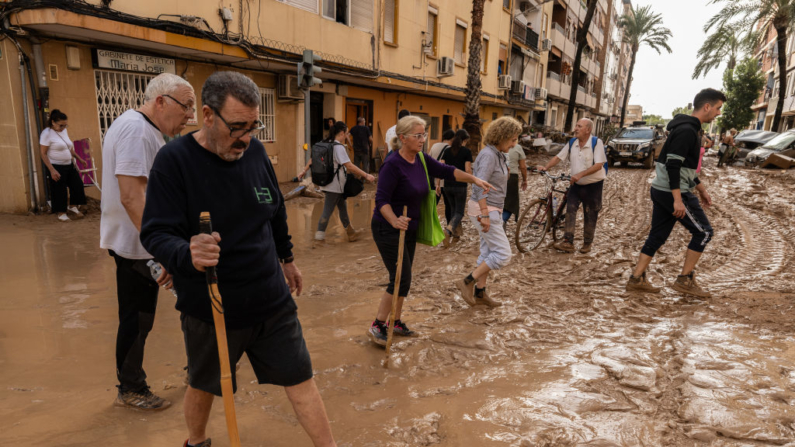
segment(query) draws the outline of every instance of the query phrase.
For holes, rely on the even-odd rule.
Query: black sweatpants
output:
[[[651,197],[653,204],[652,221],[650,233],[641,251],[644,254],[653,257],[657,251],[667,240],[677,221],[681,223],[692,235],[688,249],[698,252],[703,252],[707,244],[715,234],[704,212],[696,195],[690,192],[680,193],[687,213],[680,219],[674,217],[674,198],[672,193],[651,188]]]
[[[389,273],[389,282],[386,292],[390,294],[394,294],[395,280],[397,269],[400,231],[396,229],[389,224],[372,218],[371,225],[371,229],[373,237],[385,266]],[[399,286],[399,296],[406,297],[410,290],[412,276],[411,271],[416,245],[416,230],[407,230],[405,236],[400,285]]]
[[[116,271],[117,293],[119,308],[119,324],[116,342],[116,368],[120,392],[139,391],[147,386],[145,373],[142,366],[145,342],[147,337],[153,326],[157,302],[159,287],[156,281],[147,275],[148,268],[145,264],[148,260],[137,260],[124,258],[109,249],[110,255],[114,258],[117,267]]]
[[[53,213],[66,213],[67,209],[67,204],[74,206],[86,204],[86,198],[83,183],[77,170],[73,164],[67,165],[61,165],[53,164],[53,166],[60,175],[60,179],[55,182],[49,174],[48,175],[51,190],[52,208]]]
[[[565,224],[564,239],[573,244],[577,212],[581,204],[583,208],[584,226],[583,238],[585,244],[590,244],[594,241],[595,230],[599,213],[602,207],[602,201],[604,180],[595,183],[584,185],[573,184],[568,192]]]

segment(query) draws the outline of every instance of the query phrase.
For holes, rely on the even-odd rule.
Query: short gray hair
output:
[[[220,111],[227,97],[231,96],[243,104],[248,107],[260,106],[261,100],[259,88],[250,78],[238,72],[226,71],[220,71],[214,73],[208,77],[203,86],[201,96],[202,104],[208,106],[216,111]]]
[[[592,131],[594,127],[594,123],[591,119],[587,118],[583,118],[579,121],[585,121],[587,125],[588,124],[590,132],[591,131]]]
[[[145,91],[145,103],[148,103],[160,96],[172,94],[180,87],[188,87],[192,93],[194,91],[193,87],[188,81],[177,75],[168,73],[161,73],[161,74],[153,78],[148,84]]]
[[[360,123],[365,123],[366,121],[367,120],[363,117],[358,117],[357,122],[357,123],[362,122]]]

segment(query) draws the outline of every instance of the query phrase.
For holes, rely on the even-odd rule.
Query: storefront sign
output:
[[[94,67],[117,70],[138,72],[154,74],[167,73],[175,74],[175,60],[166,58],[99,49],[93,49]]]

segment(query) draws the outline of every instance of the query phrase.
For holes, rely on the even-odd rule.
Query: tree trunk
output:
[[[625,116],[629,98],[632,79],[636,58],[638,48],[634,45],[631,50],[632,50],[632,57],[630,66],[629,71],[627,76],[627,80],[620,122],[621,127],[624,127]]]
[[[577,49],[572,68],[572,79],[570,96],[563,132],[567,132],[571,130],[573,121],[573,117],[576,106],[576,99],[578,90],[577,86],[579,82],[581,61],[583,51],[587,42],[587,34],[596,8],[597,0],[588,0],[588,7],[582,27],[578,29],[576,38],[577,42]]]
[[[780,125],[783,109],[787,87],[786,78],[787,74],[786,65],[786,59],[787,55],[786,51],[787,33],[787,26],[782,26],[780,27],[776,27],[777,36],[777,40],[779,79],[779,88],[777,104],[771,129],[770,130],[775,132],[779,132]]]
[[[478,152],[482,139],[480,115],[480,101],[482,88],[480,67],[482,55],[482,31],[485,0],[473,0],[472,19],[472,30],[470,39],[468,64],[467,69],[467,81],[465,91],[465,103],[463,128],[469,133],[470,137],[467,145],[475,156]]]

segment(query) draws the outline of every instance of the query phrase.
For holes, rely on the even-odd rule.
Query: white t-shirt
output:
[[[595,164],[603,165],[607,161],[605,151],[604,145],[601,139],[597,139],[596,149],[592,150],[591,145],[593,137],[589,136],[586,145],[580,149],[579,140],[575,140],[571,148],[571,157],[569,157],[569,145],[567,142],[556,156],[563,162],[570,158],[570,175],[575,175],[590,168]],[[598,171],[594,173],[584,177],[577,182],[578,185],[585,185],[594,183],[606,179],[606,173],[604,167]]]
[[[430,152],[430,156],[434,158],[434,159],[438,161],[442,152],[443,149],[448,145],[447,143],[439,142],[440,143],[436,143],[431,147]]]
[[[339,142],[335,141],[334,150],[334,172],[337,173],[331,183],[320,188],[322,191],[336,193],[343,193],[347,177],[345,168],[340,168],[340,166],[351,161],[350,160],[346,148]]]
[[[388,151],[386,152],[390,152],[393,150],[392,147],[392,140],[397,137],[396,130],[396,124],[388,129],[385,135],[386,142]]]
[[[114,250],[119,256],[129,259],[149,259],[153,257],[146,251],[139,240],[139,233],[121,203],[119,185],[117,175],[136,177],[148,177],[156,155],[159,150],[165,143],[162,133],[139,112],[131,109],[120,116],[113,122],[104,139],[102,153],[103,157],[100,234],[100,248]]]
[[[42,133],[40,137],[40,146],[48,146],[47,156],[51,164],[56,165],[68,165],[72,164],[72,156],[70,150],[73,146],[73,142],[69,138],[66,128],[58,132],[48,126]]]

